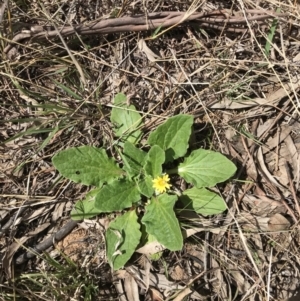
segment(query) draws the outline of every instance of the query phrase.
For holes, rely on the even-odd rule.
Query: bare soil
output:
[[[199,2],[168,0],[114,1],[72,1],[50,0],[42,3],[35,1],[4,1],[0,10],[1,55],[0,76],[0,300],[281,300],[293,300],[299,289],[299,248],[300,148],[299,91],[300,9],[298,1],[207,1]],[[235,178],[215,188],[226,201],[228,208],[223,214],[209,218],[198,215],[184,221],[196,232],[185,241],[184,249],[179,252],[164,251],[158,261],[137,253],[123,270],[113,273],[106,259],[104,229],[113,217],[104,215],[77,223],[70,220],[70,213],[76,201],[84,198],[90,188],[62,179],[50,160],[59,151],[73,146],[88,145],[107,147],[113,157],[117,155],[109,148],[114,138],[109,118],[114,96],[120,92],[126,94],[128,99],[144,117],[143,139],[167,118],[180,113],[193,115],[195,121],[192,148],[211,149],[223,153],[239,167]],[[182,12],[176,22],[159,27],[157,18],[161,11],[171,19],[167,12]],[[132,22],[131,16],[140,16],[144,27],[126,23],[121,30],[113,21]],[[85,32],[92,24],[105,25],[108,31]],[[68,35],[62,31],[67,28],[73,31]]]

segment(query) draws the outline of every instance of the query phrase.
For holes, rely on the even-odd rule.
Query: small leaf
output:
[[[152,197],[150,204],[146,206],[146,213],[142,219],[142,223],[145,224],[147,232],[155,237],[159,243],[160,243],[170,250],[172,251],[181,250],[183,245],[183,239],[180,228],[179,223],[175,215],[173,208],[178,196],[173,195],[169,195],[165,193],[156,197]]]
[[[137,215],[135,211],[129,211],[123,215],[118,217],[112,222],[110,224],[108,229],[106,233],[107,253],[108,260],[113,269],[117,270],[123,267],[131,257],[140,241],[141,235],[140,226]]]
[[[174,160],[185,155],[188,147],[188,143],[191,133],[191,129],[193,122],[193,117],[189,115],[182,115],[182,114],[170,118],[164,123],[158,127],[155,131],[151,133],[148,140],[148,144],[152,146],[157,145],[161,147],[166,153],[166,163]]]
[[[151,62],[155,62],[157,59],[161,59],[161,57],[153,52],[147,45],[144,39],[140,39],[138,42],[138,46],[139,50],[143,52]]]
[[[205,216],[208,216],[221,213],[227,208],[225,203],[223,199],[219,195],[204,188],[199,188],[193,187],[193,188],[185,190],[182,195],[179,199],[185,205],[185,209],[189,209],[194,211]]]
[[[82,100],[83,100],[82,96],[81,96],[77,94],[68,87],[57,81],[53,79],[52,79],[56,86],[60,87],[61,89],[72,97],[76,99],[81,101]]]
[[[87,185],[92,185],[100,187],[106,182],[110,182],[114,179],[120,177],[124,172],[116,164],[112,159],[108,157],[105,150],[88,146],[82,146],[80,147],[70,148],[66,150],[60,152],[53,157],[52,161],[57,170],[65,177],[77,183],[81,183]]]
[[[159,32],[161,30],[162,26],[160,25],[159,27],[155,29],[155,30],[151,36],[154,38]]]
[[[206,187],[211,187],[218,183],[222,182],[228,179],[233,176],[236,171],[236,166],[228,159],[223,155],[217,152],[200,149],[192,152],[179,166],[178,171],[179,175],[183,177],[188,183],[193,183],[197,188]]]
[[[126,100],[126,96],[121,93],[116,95],[114,101],[115,107],[112,109],[110,118],[112,123],[116,125],[114,130],[116,137],[121,137],[123,141],[128,141],[136,144],[139,140],[142,132],[138,128],[142,122],[142,118],[140,114],[136,110],[136,109],[133,105],[127,106]]]
[[[278,24],[278,19],[273,19],[271,27],[268,34],[267,39],[265,46],[265,54],[268,58],[270,52],[271,46],[273,42],[274,37],[276,32],[276,28]],[[277,8],[276,11],[276,13],[280,13],[281,8]]]
[[[161,175],[162,173],[162,164],[164,163],[165,159],[165,154],[163,150],[157,145],[155,145],[149,150],[148,154],[144,168],[146,174],[151,176],[154,178]]]
[[[99,210],[103,212],[108,212],[119,211],[132,206],[132,204],[140,200],[140,194],[138,190],[137,186],[135,182],[121,179],[123,180],[116,180],[111,183],[104,186],[96,196],[95,207]]]
[[[137,182],[140,193],[148,198],[149,198],[153,195],[154,191],[153,185],[152,178],[151,176],[144,176],[146,177],[142,179]]]
[[[140,174],[146,161],[147,153],[137,148],[131,143],[127,141],[124,144],[123,155],[129,166],[124,166],[123,168],[128,174],[131,177],[135,176]]]
[[[95,197],[99,192],[101,188],[97,188],[89,192],[84,200],[77,201],[75,205],[73,210],[71,212],[71,217],[74,221],[75,220],[89,219],[97,215],[103,212],[99,210],[95,207]]]

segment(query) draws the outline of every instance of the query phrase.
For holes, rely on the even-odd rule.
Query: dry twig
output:
[[[5,54],[9,52],[15,44],[19,44],[20,42],[30,38],[35,41],[43,39],[57,38],[60,35],[64,37],[69,36],[75,33],[85,35],[105,34],[135,31],[144,31],[170,27],[175,25],[179,25],[188,21],[199,22],[202,26],[215,29],[224,30],[232,32],[243,32],[247,31],[247,27],[240,27],[251,21],[255,21],[260,24],[265,20],[271,18],[282,17],[287,14],[281,13],[277,13],[272,11],[254,10],[250,10],[246,11],[247,15],[247,20],[238,12],[230,13],[226,10],[217,10],[207,13],[202,13],[196,12],[187,16],[185,12],[161,12],[149,13],[146,19],[144,15],[128,16],[97,21],[93,21],[89,23],[70,26],[66,26],[55,28],[48,30],[48,28],[40,25],[28,24],[29,30],[19,33],[12,39],[9,44],[4,50]]]

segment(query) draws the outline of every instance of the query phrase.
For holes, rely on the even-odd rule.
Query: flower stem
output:
[[[174,169],[166,170],[165,172],[170,175],[171,174],[177,174],[178,172],[178,168],[172,168]]]

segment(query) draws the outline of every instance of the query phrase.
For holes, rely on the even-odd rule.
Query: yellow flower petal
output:
[[[171,185],[169,183],[170,179],[168,174],[166,174],[161,177],[157,177],[156,179],[152,180],[153,184],[153,188],[159,193],[163,193],[166,192],[167,189],[170,189]]]

